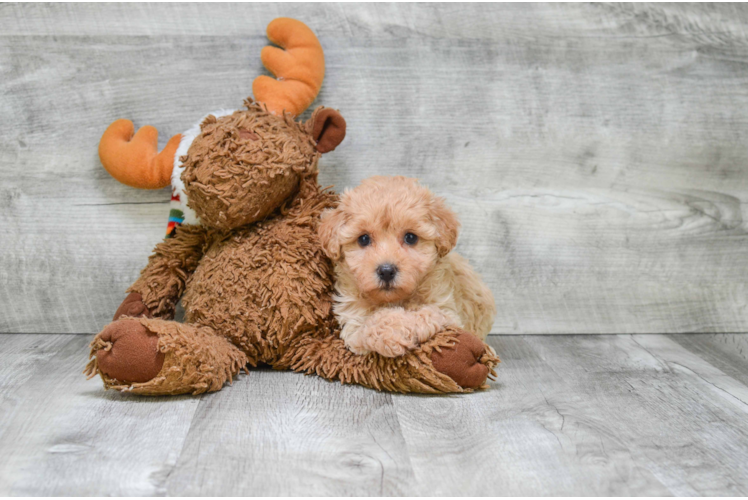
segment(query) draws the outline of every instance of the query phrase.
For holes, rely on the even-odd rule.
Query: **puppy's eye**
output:
[[[359,235],[358,242],[359,246],[364,247],[369,246],[371,242],[370,236],[368,234],[364,234],[360,236]]]
[[[412,233],[406,233],[404,237],[404,242],[408,245],[415,245],[418,241],[418,236]]]

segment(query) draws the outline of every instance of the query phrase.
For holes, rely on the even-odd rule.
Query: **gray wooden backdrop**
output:
[[[258,53],[266,43],[264,28],[276,16],[296,16],[316,31],[327,53],[327,78],[317,103],[339,108],[348,121],[348,137],[338,151],[323,158],[321,182],[343,188],[375,173],[417,176],[453,203],[465,226],[458,247],[482,273],[497,297],[499,312],[494,333],[748,332],[748,239],[743,215],[748,197],[748,7],[741,5],[442,4],[324,5],[252,4],[84,4],[1,4],[0,19],[0,333],[95,333],[107,322],[165,230],[169,190],[139,191],[116,183],[100,166],[96,152],[100,135],[112,120],[123,117],[159,128],[161,145],[213,109],[240,106],[261,66]]]

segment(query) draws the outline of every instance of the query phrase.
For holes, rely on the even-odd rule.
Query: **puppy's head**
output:
[[[443,201],[413,179],[402,177],[372,177],[353,190],[344,191],[338,208],[323,213],[319,231],[320,241],[325,252],[332,260],[340,263],[339,269],[352,280],[361,295],[377,304],[396,302],[409,297],[440,258],[448,254],[456,244],[459,226],[456,216]]]

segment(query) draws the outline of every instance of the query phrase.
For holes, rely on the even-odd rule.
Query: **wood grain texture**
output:
[[[748,386],[748,376],[743,368],[748,364],[748,336],[744,335],[718,334],[700,335],[692,336],[687,334],[672,335],[671,339],[716,367],[728,375]]]
[[[743,495],[748,487],[745,477],[748,429],[740,422],[748,411],[747,387],[664,336],[532,336],[491,338],[491,343],[503,357],[496,389],[464,398],[424,399],[394,398],[417,483],[417,494],[432,494],[573,495]],[[425,428],[423,422],[436,423]],[[535,467],[539,460],[545,467]]]
[[[165,494],[163,486],[179,455],[199,401],[190,397],[134,398],[125,393],[103,392],[100,381],[87,381],[81,372],[90,335],[1,335],[0,365],[11,374],[0,373],[0,462],[0,494],[5,496],[94,495],[101,491],[113,496],[130,495],[156,496]]]
[[[175,471],[169,477],[167,487],[170,495],[187,496],[222,496],[247,495],[292,496],[301,494],[311,496],[405,495],[413,478],[407,451],[390,395],[379,393],[359,387],[346,387],[311,376],[267,370],[252,371],[232,388],[202,400]]]
[[[139,191],[117,184],[100,166],[96,153],[99,136],[112,120],[123,117],[159,128],[161,145],[213,109],[239,106],[262,68],[259,59],[266,23],[281,14],[302,18],[318,33],[326,52],[328,74],[317,103],[339,108],[348,121],[348,137],[340,148],[323,159],[321,182],[345,188],[373,174],[417,176],[450,201],[464,221],[458,250],[472,260],[496,295],[500,313],[494,333],[628,333],[748,331],[748,291],[743,278],[748,270],[748,238],[743,214],[748,197],[748,7],[739,4],[679,5],[624,4],[408,5],[159,4],[43,5],[1,4],[0,9],[0,197],[0,332],[96,332],[106,323],[164,231],[169,191]]]
[[[86,381],[80,372],[89,335],[0,335],[0,495],[235,495],[515,495],[682,495],[748,495],[748,362],[713,355],[719,348],[744,342],[739,334],[493,336],[488,339],[503,359],[489,390],[468,395],[442,396],[390,395],[289,372],[255,369],[218,393],[196,397],[150,398],[104,391],[99,380]]]

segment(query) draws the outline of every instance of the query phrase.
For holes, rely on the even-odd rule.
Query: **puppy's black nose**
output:
[[[376,271],[379,278],[385,283],[389,283],[393,281],[398,271],[397,267],[395,265],[387,263],[379,266]]]

